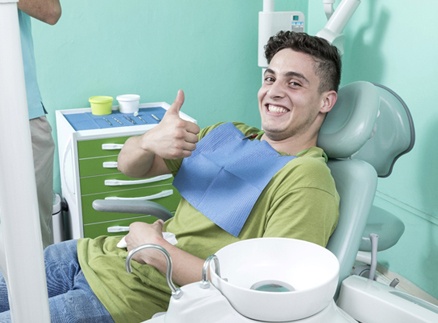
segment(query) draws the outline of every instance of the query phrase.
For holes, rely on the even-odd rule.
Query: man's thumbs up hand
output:
[[[184,101],[184,92],[179,90],[173,103],[166,112],[163,118],[159,124],[145,134],[145,140],[148,140],[147,146],[153,150],[155,154],[163,158],[170,159],[182,158],[190,156],[192,151],[196,148],[196,144],[198,141],[198,134],[200,130],[199,126],[193,122],[182,119],[179,114]]]

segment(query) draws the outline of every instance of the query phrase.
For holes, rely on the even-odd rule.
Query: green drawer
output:
[[[121,137],[114,137],[98,139],[77,141],[78,154],[78,158],[80,159],[84,158],[105,156],[116,155],[120,152],[120,148],[116,148],[108,150],[104,150],[102,147],[103,144],[124,144],[125,142],[130,136],[125,136]]]
[[[119,220],[100,223],[84,225],[84,237],[94,238],[100,236],[104,235],[111,236],[124,236],[127,232],[108,233],[108,227],[119,226],[128,226],[134,222],[141,222],[152,223],[158,219],[152,216],[142,216],[140,217],[128,217],[124,219],[119,219]]]
[[[168,178],[155,181],[156,178],[152,179],[156,182],[147,183],[145,184],[143,180],[139,179],[134,179],[126,176],[120,173],[116,173],[118,174],[96,176],[81,178],[80,181],[81,195],[85,195],[98,193],[109,192],[134,189],[149,186],[170,185],[173,181],[173,177]],[[112,183],[108,183],[111,181],[129,181],[125,183],[124,182],[117,184]]]
[[[160,186],[148,187],[135,190],[128,190],[116,192],[112,194],[105,193],[82,196],[82,203],[83,225],[87,224],[110,221],[135,216],[132,214],[127,214],[112,212],[102,212],[94,210],[92,206],[93,200],[102,199],[109,196],[126,197],[138,197],[154,195],[166,190],[173,190],[173,195],[151,200],[156,202],[167,208],[170,212],[175,212],[176,209],[181,197],[178,191],[171,185],[166,185],[164,186]]]
[[[116,174],[121,174],[116,167],[110,169],[107,164],[105,168],[103,163],[117,163],[117,155],[113,156],[109,156],[92,158],[80,159],[79,162],[79,171],[80,177],[88,177],[97,175]]]

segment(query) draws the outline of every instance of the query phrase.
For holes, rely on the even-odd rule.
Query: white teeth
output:
[[[269,105],[268,104],[268,109],[270,112],[279,113],[284,113],[288,111],[288,110],[284,108],[279,106]]]

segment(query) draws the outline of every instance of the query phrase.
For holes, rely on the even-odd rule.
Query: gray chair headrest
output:
[[[332,110],[328,113],[319,133],[318,140],[318,146],[324,149],[329,158],[346,158],[350,157],[360,149],[367,141],[371,137],[373,129],[378,113],[380,102],[379,94],[376,88],[371,82],[359,81],[347,85],[341,88],[338,93],[338,98],[336,103]]]
[[[379,177],[387,177],[391,173],[394,163],[399,157],[412,149],[415,139],[415,133],[412,118],[408,108],[402,99],[395,93],[385,86],[363,81],[358,81],[347,85],[341,88],[338,93],[338,99],[332,110],[328,114],[320,130],[318,140],[318,146],[324,149],[330,159],[346,158],[361,159],[372,165],[376,170]]]
[[[379,177],[386,177],[391,174],[394,164],[399,157],[408,152],[413,148],[415,140],[415,133],[413,120],[408,108],[404,101],[394,92],[390,89],[382,85],[374,84],[380,96],[380,102],[379,113],[374,128],[372,137],[367,141],[359,151],[353,154],[352,158],[364,160],[375,167]]]

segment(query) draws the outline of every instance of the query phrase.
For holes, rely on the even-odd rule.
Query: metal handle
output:
[[[126,261],[126,268],[127,272],[132,273],[131,263],[131,259],[135,253],[144,249],[155,249],[163,253],[166,259],[167,265],[166,277],[169,288],[171,289],[172,295],[175,299],[179,299],[184,294],[181,290],[175,286],[172,280],[172,261],[170,256],[166,249],[158,245],[154,244],[145,244],[131,250],[128,254]]]
[[[219,260],[217,256],[213,254],[208,257],[204,263],[202,271],[202,280],[200,283],[202,288],[206,289],[210,287],[210,283],[207,277],[207,273],[210,266],[211,261],[214,261],[215,269],[215,273],[217,274],[219,278],[221,278],[220,273],[220,269]]]
[[[145,179],[137,180],[128,180],[108,179],[103,182],[105,186],[124,186],[135,185],[144,184],[162,181],[172,178],[172,174],[164,174],[166,175],[161,175],[154,177]]]
[[[115,169],[119,166],[118,165],[117,161],[105,161],[107,162],[103,162],[102,167],[105,168]]]
[[[114,233],[125,232],[129,232],[129,226],[110,226],[112,227],[108,227],[107,230],[108,233]]]
[[[135,197],[123,197],[111,196],[105,197],[105,200],[124,200],[133,201],[137,200],[142,201],[146,201],[153,200],[170,196],[174,193],[172,189],[168,190],[164,190],[156,194],[151,195],[147,196]]]
[[[104,150],[120,150],[122,149],[124,145],[123,144],[109,143],[105,143],[107,144],[102,144],[101,149]]]

